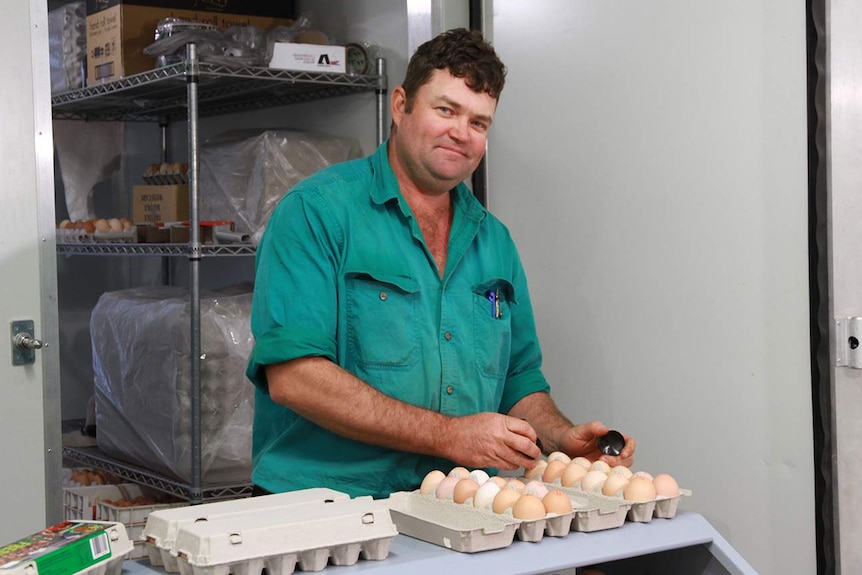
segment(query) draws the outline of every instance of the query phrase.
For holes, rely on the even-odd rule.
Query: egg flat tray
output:
[[[330,563],[334,565],[354,565],[361,555],[366,560],[384,560],[388,556],[390,544],[397,532],[387,507],[368,496],[353,499],[259,510],[245,514],[226,516],[180,525],[176,537],[175,546],[179,571],[183,575],[200,575],[257,574],[265,567],[271,575],[289,575],[297,567],[303,571],[320,571]]]
[[[297,505],[321,505],[329,502],[349,500],[349,494],[326,488],[312,488],[295,491],[248,498],[221,501],[192,506],[154,511],[149,514],[142,536],[146,543],[150,563],[155,566],[161,566],[169,573],[179,572],[175,545],[177,533],[181,526],[204,520],[212,520],[225,517],[236,517],[256,513],[263,510],[289,507]]]
[[[568,495],[575,501],[584,501],[587,507],[596,507],[598,515],[612,516],[593,521],[590,529],[585,523],[582,528],[574,529],[580,531],[594,531],[598,525],[609,525],[601,528],[608,528],[621,526],[626,519],[630,521],[646,523],[655,518],[671,519],[676,515],[681,497],[692,495],[692,490],[680,488],[680,493],[673,497],[658,497],[653,500],[642,502],[635,502],[627,501],[618,496],[607,496],[600,493],[588,492],[576,487],[563,487],[557,479],[554,483],[544,483],[550,488],[559,489]],[[624,506],[625,512],[620,515]]]
[[[422,495],[418,491],[393,493],[385,502],[389,507],[396,525],[400,533],[458,551],[470,553],[505,547],[511,544],[516,536],[520,541],[537,542],[546,536],[564,538],[571,530],[576,511],[566,514],[549,514],[543,518],[532,520],[515,519],[509,510],[504,514],[498,514],[491,511],[472,507],[472,497],[462,505],[447,499],[438,499],[432,495]]]

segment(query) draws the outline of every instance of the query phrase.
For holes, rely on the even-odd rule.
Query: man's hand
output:
[[[571,426],[563,433],[559,440],[560,450],[573,457],[582,456],[592,461],[601,459],[613,467],[618,465],[631,466],[634,460],[634,455],[636,444],[634,439],[623,434],[625,441],[625,445],[618,457],[601,454],[598,444],[598,437],[605,435],[609,431],[608,427],[598,421],[592,421],[587,423]]]
[[[470,468],[494,467],[506,470],[513,470],[521,467],[532,468],[542,453],[536,444],[537,434],[530,424],[520,419],[495,413],[480,413],[449,420],[446,431],[447,448],[446,458]]]

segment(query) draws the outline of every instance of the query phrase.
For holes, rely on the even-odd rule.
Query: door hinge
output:
[[[858,369],[862,369],[862,317],[835,318],[835,365],[839,367],[848,367]]]

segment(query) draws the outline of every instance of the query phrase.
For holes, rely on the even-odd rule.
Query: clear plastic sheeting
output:
[[[48,12],[50,78],[52,94],[73,89],[84,87],[84,63],[86,55],[86,4],[82,0],[66,4]]]
[[[191,421],[190,300],[187,288],[155,286],[109,292],[102,295],[92,312],[90,323],[95,384],[97,444],[106,454],[186,482],[191,481]],[[201,360],[201,470],[203,483],[247,482],[251,475],[251,440],[254,396],[253,387],[244,374],[253,343],[250,327],[251,284],[203,292],[200,301]]]
[[[310,175],[332,164],[360,157],[361,151],[357,140],[307,132],[281,130],[257,131],[244,130],[227,132],[206,142],[201,146],[200,161],[200,189],[207,191],[199,197],[200,218],[204,220],[235,220],[237,232],[250,234],[252,243],[258,244],[269,217],[280,199],[295,185]]]

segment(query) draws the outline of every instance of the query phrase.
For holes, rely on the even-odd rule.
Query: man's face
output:
[[[392,113],[397,132],[394,138],[396,161],[419,190],[426,192],[444,192],[469,177],[478,165],[485,151],[487,134],[496,108],[496,100],[486,93],[478,93],[469,88],[463,79],[452,76],[447,70],[435,70],[427,84],[422,85],[415,95],[408,112],[403,88],[398,87],[393,95]]]

